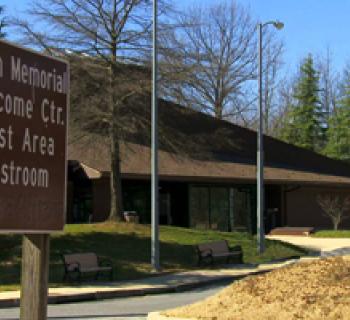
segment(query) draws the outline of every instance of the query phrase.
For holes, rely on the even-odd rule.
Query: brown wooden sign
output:
[[[39,232],[46,233],[57,230],[62,230],[65,220],[66,176],[66,156],[68,108],[69,69],[66,62],[15,46],[6,42],[0,41],[0,231],[23,232]]]

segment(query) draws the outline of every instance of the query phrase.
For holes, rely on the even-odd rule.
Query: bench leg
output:
[[[64,275],[64,276],[63,280],[69,282],[70,282],[74,281],[74,277],[72,277],[72,273],[75,273],[73,272],[66,272]]]
[[[206,266],[208,265],[212,266],[214,263],[214,258],[211,256],[206,256],[204,257],[198,256],[198,260],[197,265],[198,267],[202,266]]]
[[[237,256],[231,256],[227,258],[227,262],[228,264],[231,260],[232,263],[240,264],[243,264],[243,255],[241,254]]]

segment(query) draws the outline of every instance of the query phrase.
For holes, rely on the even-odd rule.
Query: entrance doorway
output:
[[[159,198],[160,196],[159,203],[159,223],[163,225],[172,225],[171,206],[171,197],[170,193],[166,192],[168,193],[160,193]]]
[[[266,201],[265,206],[264,220],[265,226],[265,232],[268,233],[274,228],[281,227],[282,219],[282,190],[281,186],[277,185],[267,185],[266,188],[266,193],[265,197]]]

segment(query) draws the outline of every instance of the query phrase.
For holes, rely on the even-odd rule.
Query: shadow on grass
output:
[[[95,232],[90,233],[72,234],[67,234],[63,237],[54,237],[51,242],[51,246],[50,261],[51,265],[50,274],[50,282],[58,283],[62,282],[63,270],[61,254],[84,252],[94,252],[100,256],[109,258],[113,262],[114,270],[114,280],[120,280],[137,279],[150,275],[151,268],[150,264],[151,258],[150,254],[151,242],[150,237],[142,237],[135,235]],[[166,269],[192,268],[195,264],[195,253],[192,245],[182,245],[175,243],[170,243],[160,242],[160,250],[162,266]]]
[[[114,281],[138,279],[152,276],[150,262],[151,240],[144,227],[140,232],[145,232],[141,235],[135,232],[125,233],[108,231],[68,232],[55,234],[51,237],[50,264],[50,286],[58,286],[62,285],[64,271],[61,254],[90,252],[94,252],[99,256],[108,258],[112,261],[114,268]],[[231,245],[241,245],[244,252],[244,262],[249,263],[257,263],[269,261],[279,258],[284,258],[297,255],[303,255],[303,251],[291,245],[274,241],[267,241],[267,252],[262,256],[257,256],[256,241],[252,236],[245,234],[218,233],[168,227],[162,229],[162,240],[160,244],[160,258],[163,271],[191,270],[197,268],[197,258],[193,244],[219,239],[228,239]],[[21,237],[5,235],[0,237],[0,287],[18,285],[20,281]],[[83,280],[95,283],[92,276]],[[108,279],[101,277],[102,282]]]
[[[282,246],[286,249],[294,250],[295,251],[300,252],[300,255],[306,255],[311,254],[317,252],[316,250],[307,249],[302,247],[300,247],[284,241],[276,239],[272,239],[274,240],[266,240],[267,242],[267,244],[273,244]]]
[[[8,286],[15,285],[19,283],[20,276],[21,256],[21,235],[0,235],[0,286]]]

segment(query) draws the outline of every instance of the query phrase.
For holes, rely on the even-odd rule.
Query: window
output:
[[[214,188],[209,188],[210,196],[210,229],[222,231],[229,231],[228,219],[229,215],[229,188],[216,187]]]
[[[231,188],[231,205],[232,207],[230,219],[230,229],[233,231],[248,231],[249,227],[251,224],[250,220],[251,214],[251,198],[249,189],[235,188]]]
[[[189,190],[189,205],[190,225],[192,228],[217,230],[222,231],[247,231],[250,229],[251,221],[251,191],[249,186],[242,188],[236,187],[204,186],[192,185]]]
[[[209,197],[209,189],[206,187],[191,187],[189,193],[190,191],[189,199],[190,225],[192,228],[203,229],[209,229],[209,204],[210,206]]]

